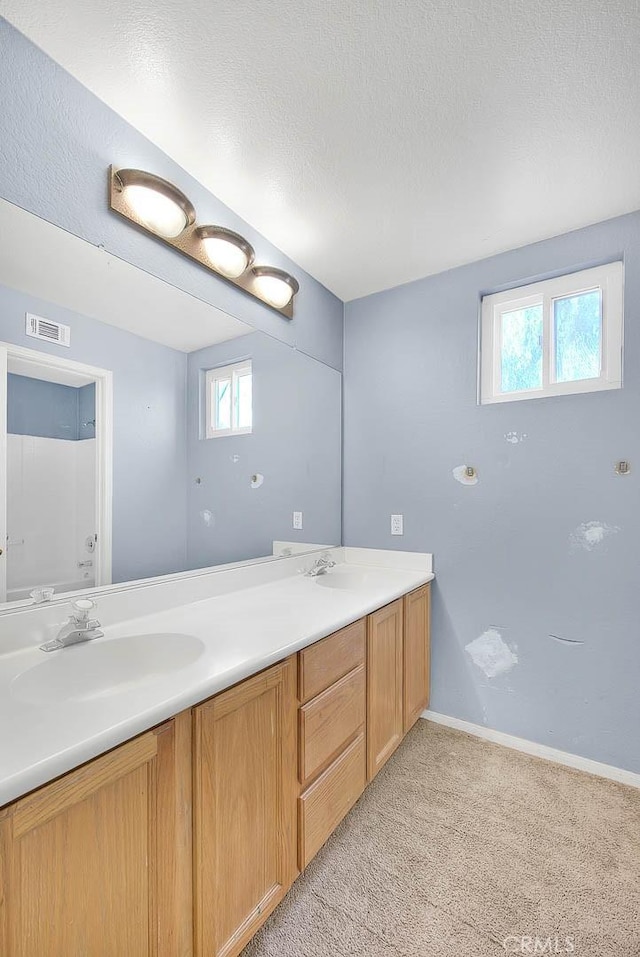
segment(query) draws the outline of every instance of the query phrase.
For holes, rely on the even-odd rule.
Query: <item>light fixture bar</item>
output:
[[[112,210],[157,239],[182,253],[222,279],[239,288],[289,320],[293,318],[293,300],[299,288],[297,280],[282,270],[266,265],[254,265],[255,254],[251,245],[239,234],[220,226],[197,226],[195,208],[186,196],[170,182],[145,171],[132,169],[118,169],[112,166],[109,171],[109,203]],[[290,290],[290,295],[286,303],[279,305],[286,297]],[[265,283],[262,277],[268,277],[273,281]],[[207,254],[207,240],[215,240],[209,246]]]

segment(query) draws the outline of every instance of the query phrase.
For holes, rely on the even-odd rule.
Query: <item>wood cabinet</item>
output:
[[[192,877],[190,783],[191,722],[187,713],[129,742],[0,811],[0,886],[4,899],[0,908],[0,954],[14,957],[188,957],[192,954],[191,887]]]
[[[332,685],[345,675],[365,662],[366,650],[366,619],[363,618],[302,650],[298,655],[299,700],[304,704]]]
[[[404,596],[403,682],[403,730],[405,735],[427,707],[429,702],[430,668],[430,586],[426,584]]]
[[[304,787],[332,762],[356,734],[364,729],[366,701],[366,688],[365,667],[364,662],[300,709],[299,716],[299,778]]]
[[[236,957],[284,896],[299,871],[309,863],[429,703],[429,588],[428,584],[241,683],[0,810],[0,957]]]
[[[367,621],[367,772],[369,782],[395,750],[405,735],[428,705],[430,676],[430,586],[426,584],[370,615]]]
[[[299,865],[302,870],[307,865],[355,803],[364,790],[366,779],[365,735],[362,731],[342,753],[301,796],[299,806]]]
[[[245,681],[194,709],[194,825],[195,881],[195,952],[198,957],[235,957],[283,897],[297,873],[295,851],[295,812],[298,787],[296,777],[296,686],[295,659],[290,659]]]
[[[367,777],[370,782],[398,746],[403,736],[403,622],[404,618],[403,599],[399,599],[368,616],[367,623]]]
[[[298,867],[304,869],[359,797],[366,785],[366,758],[365,735],[366,709],[366,619],[361,619],[300,652],[298,658],[299,697],[303,703],[299,710],[298,740],[299,756],[299,781],[303,789],[298,804]]]

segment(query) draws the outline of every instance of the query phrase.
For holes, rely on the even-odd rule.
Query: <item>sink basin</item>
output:
[[[358,569],[351,569],[342,567],[338,567],[328,571],[323,575],[317,576],[315,580],[319,586],[333,589],[356,590],[367,585],[371,577],[368,573]]]
[[[135,689],[187,667],[199,658],[205,649],[203,643],[193,636],[173,633],[160,633],[101,640],[74,645],[55,652],[55,656],[47,659],[18,675],[11,684],[11,693],[14,698],[31,704],[49,704],[88,701]]]

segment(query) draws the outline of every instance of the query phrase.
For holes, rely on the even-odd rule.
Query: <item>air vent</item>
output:
[[[34,314],[26,313],[26,334],[30,337],[54,343],[68,347],[70,346],[70,335],[71,331],[70,326],[49,320]]]

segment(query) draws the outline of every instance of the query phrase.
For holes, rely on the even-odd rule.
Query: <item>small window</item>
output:
[[[623,286],[623,263],[616,262],[607,265],[483,297],[482,308],[480,371],[480,401],[484,404],[547,396],[620,388],[622,384]]]
[[[207,371],[206,376],[206,438],[252,433],[252,367],[251,360],[243,362]]]

